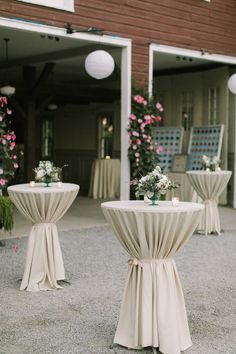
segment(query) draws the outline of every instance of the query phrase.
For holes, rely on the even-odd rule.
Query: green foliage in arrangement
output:
[[[9,197],[4,196],[0,196],[0,229],[3,229],[7,231],[11,231],[13,227],[13,205]]]

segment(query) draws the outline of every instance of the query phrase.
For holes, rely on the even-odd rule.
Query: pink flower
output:
[[[147,139],[147,135],[145,134],[142,135],[143,139]]]
[[[0,174],[3,174],[3,170],[4,169],[0,168]]]
[[[5,145],[6,144],[6,140],[4,139],[2,139],[2,144]]]
[[[138,137],[139,135],[139,133],[135,131],[132,132],[133,136],[134,136]]]
[[[156,119],[157,122],[160,122],[162,118],[159,116],[157,116]]]
[[[6,184],[6,180],[2,178],[0,180],[0,185],[3,186]]]
[[[157,102],[156,107],[161,113],[163,110],[164,110],[162,106],[159,102]]]
[[[138,123],[140,124],[144,122],[143,121],[142,119],[138,119]]]
[[[13,150],[16,144],[17,143],[13,142],[10,144],[10,150]]]
[[[163,147],[164,146],[160,145],[156,148],[156,153],[159,154],[163,151]]]
[[[13,165],[16,170],[18,168],[18,164],[16,163],[13,164]]]
[[[17,155],[13,155],[13,159],[17,159]]]
[[[139,139],[137,139],[136,142],[137,145],[141,145],[141,140]]]
[[[11,115],[12,113],[12,109],[11,111],[8,107],[6,111],[7,113],[7,114]]]
[[[143,101],[145,101],[143,97],[139,95],[135,95],[137,96],[134,96],[134,101],[138,103],[143,103]]]
[[[12,132],[12,138],[11,136],[12,140],[14,140],[16,139],[16,136],[14,132]]]
[[[7,140],[11,140],[11,135],[9,133],[6,137]]]
[[[147,100],[143,100],[143,102],[142,102],[145,107],[147,104]]]
[[[130,114],[130,119],[132,120],[136,120],[136,116],[134,114]]]

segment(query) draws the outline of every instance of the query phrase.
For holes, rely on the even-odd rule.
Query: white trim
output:
[[[23,20],[19,20],[0,17],[0,28],[3,27],[28,31],[41,33],[50,34],[67,38],[72,38],[76,39],[85,40],[91,42],[114,45],[116,46],[125,47],[132,44],[130,39],[107,35],[97,35],[93,34],[81,33],[67,34],[65,28],[56,27],[38,23],[31,22]]]
[[[169,54],[186,56],[189,57],[202,59],[211,61],[224,63],[227,64],[236,64],[236,57],[216,54],[210,54],[207,52],[198,51],[175,47],[163,45],[153,44],[154,43],[150,44],[150,50],[154,52],[164,53]]]
[[[120,200],[129,200],[130,184],[130,171],[128,155],[128,135],[127,133],[128,119],[131,109],[131,41],[132,40],[114,36],[102,35],[96,35],[84,33],[76,33],[68,35],[65,29],[41,24],[0,17],[0,28],[5,27],[28,31],[55,35],[67,38],[69,37],[75,39],[84,40],[95,43],[100,43],[113,45],[122,48],[121,57],[121,134],[121,161]]]
[[[74,12],[74,0],[17,0],[19,1],[36,5],[44,6],[62,10],[72,12]]]
[[[148,86],[148,93],[150,98],[152,96],[153,86],[153,64],[154,54],[154,50],[152,49],[152,45],[150,45],[149,48],[149,69]]]
[[[120,197],[121,200],[128,200],[130,192],[130,167],[128,155],[128,149],[129,145],[128,140],[128,134],[127,130],[129,121],[128,118],[131,111],[131,67],[132,63],[131,54],[131,46],[126,46],[128,47],[122,49],[121,60],[122,65],[121,66],[121,174]]]

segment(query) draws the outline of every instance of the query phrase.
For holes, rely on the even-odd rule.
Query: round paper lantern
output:
[[[114,70],[115,66],[114,60],[112,56],[107,52],[103,50],[98,50],[91,53],[86,57],[85,64],[85,68],[88,74],[92,77],[96,79],[103,79],[111,75]]]
[[[228,87],[230,91],[234,94],[236,94],[236,74],[234,74],[229,78],[228,83]]]
[[[15,89],[16,91],[15,87],[8,85],[1,87],[0,90],[1,93],[6,96],[10,96],[15,94]]]

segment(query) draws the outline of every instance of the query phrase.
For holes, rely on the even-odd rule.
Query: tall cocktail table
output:
[[[161,202],[156,206],[147,205],[142,201],[117,201],[100,204],[106,219],[112,227],[119,241],[129,255],[129,272],[123,295],[119,320],[114,342],[129,348],[140,349],[144,347],[151,346],[166,354],[177,354],[191,346],[191,342],[182,288],[173,256],[187,241],[194,231],[199,222],[204,205],[194,203],[180,202],[179,206],[174,207],[171,202]]]
[[[225,188],[231,176],[232,172],[230,171],[220,171],[210,172],[200,170],[202,171],[187,171],[186,173],[189,181],[197,193],[202,199],[205,206],[205,210],[199,224],[199,230],[204,232],[206,235],[211,233],[215,233],[220,234],[221,231],[219,214],[218,209],[218,198]]]
[[[33,187],[28,184],[15,185],[8,187],[8,192],[11,199],[21,214],[33,223],[32,229],[28,241],[25,269],[20,288],[20,290],[36,291],[43,290],[49,290],[61,288],[56,281],[65,279],[65,273],[61,250],[57,230],[56,223],[67,211],[73,202],[79,190],[79,186],[74,184],[64,183],[60,186],[56,183],[52,183],[50,187],[44,187],[44,183],[36,183]]]

